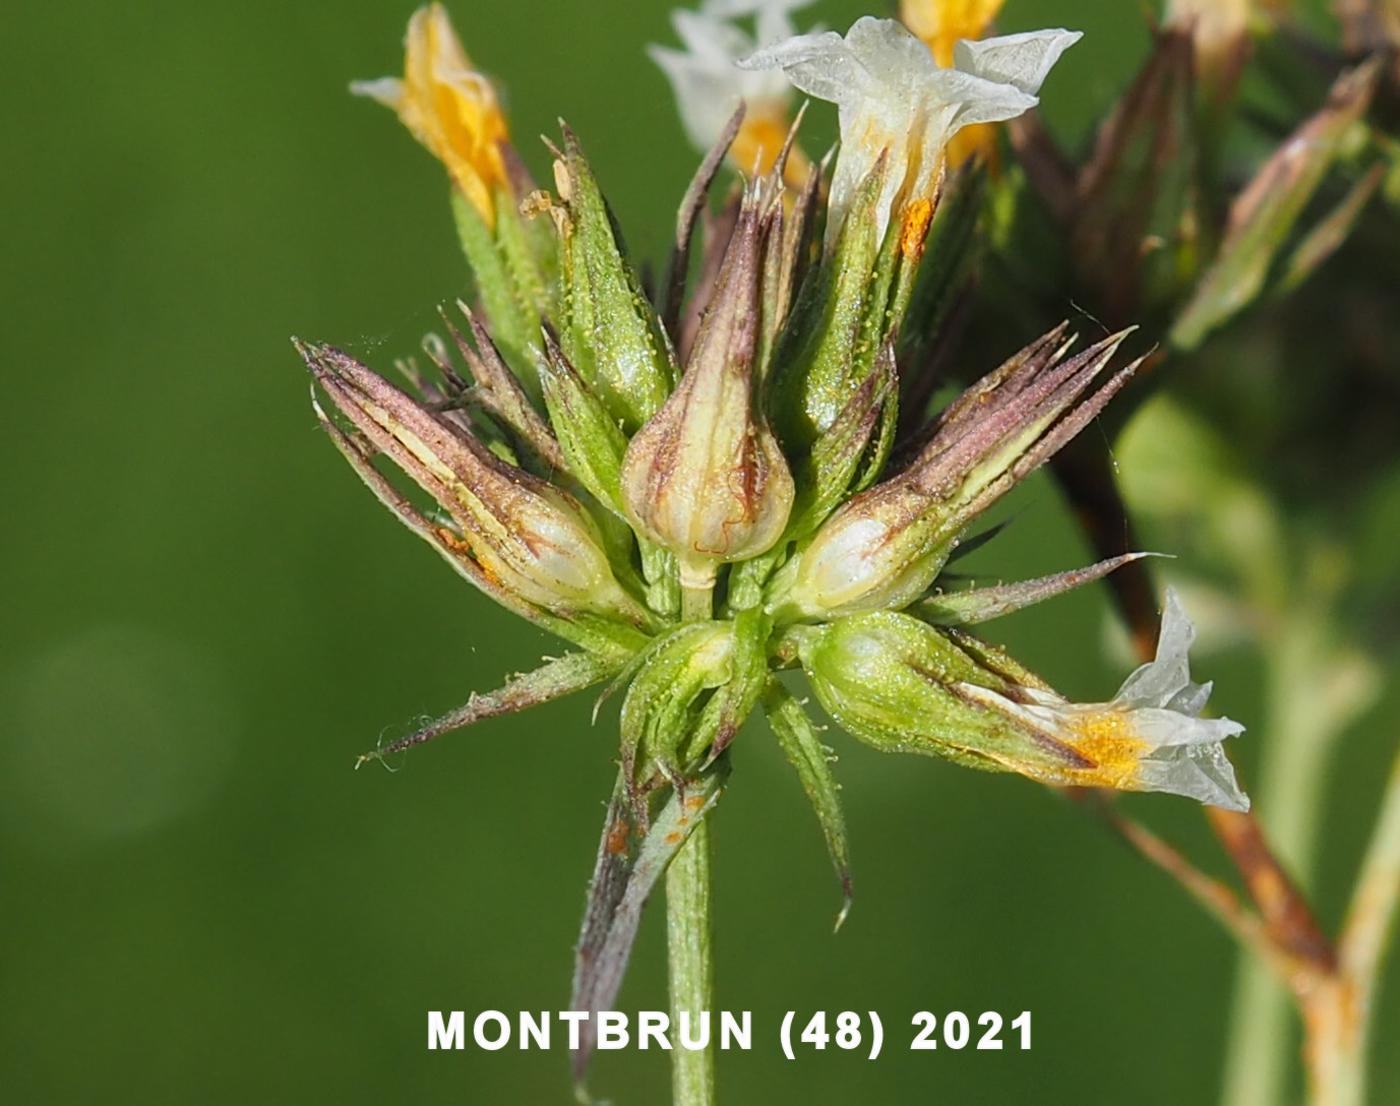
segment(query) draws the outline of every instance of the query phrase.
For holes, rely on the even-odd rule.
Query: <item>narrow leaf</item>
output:
[[[666,278],[660,288],[665,300],[658,304],[664,328],[673,336],[677,336],[690,261],[690,247],[696,222],[705,206],[710,187],[730,146],[738,134],[745,112],[745,105],[741,101],[716,142],[705,156],[692,179],[683,198],[677,217],[676,236]]]
[[[841,887],[843,901],[834,926],[839,929],[848,915],[852,902],[852,885],[846,827],[837,784],[831,770],[830,755],[821,742],[815,727],[799,702],[775,679],[770,679],[764,693],[764,708],[780,747],[794,768],[819,820],[830,857]]]
[[[1350,235],[1366,206],[1384,179],[1387,166],[1378,162],[1351,188],[1340,202],[1310,230],[1289,257],[1274,292],[1279,295],[1289,294],[1310,277],[1338,250]]]
[[[474,206],[455,189],[450,200],[459,240],[472,272],[481,304],[495,339],[503,348],[512,367],[529,390],[537,394],[538,382],[535,378],[532,353],[539,330],[539,316],[523,304],[516,290],[506,258],[492,232]]]
[[[908,612],[934,625],[970,625],[990,620],[1036,604],[1102,578],[1127,563],[1157,554],[1140,552],[1122,555],[1082,568],[1019,582],[946,594],[933,595],[916,602]]]
[[[543,666],[530,672],[514,675],[500,688],[483,694],[473,693],[466,703],[422,726],[409,735],[359,757],[356,768],[371,760],[382,760],[387,756],[430,741],[447,733],[486,719],[517,712],[560,698],[593,685],[622,669],[624,662],[619,658],[608,658],[579,652],[548,660]]]

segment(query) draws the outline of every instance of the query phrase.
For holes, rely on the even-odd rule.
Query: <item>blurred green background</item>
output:
[[[560,1009],[567,1001],[572,947],[616,751],[612,714],[590,727],[587,696],[450,737],[386,770],[351,771],[355,755],[555,648],[472,592],[372,501],[316,429],[289,334],[332,340],[382,368],[433,325],[435,305],[464,290],[441,170],[382,109],[346,95],[348,80],[397,72],[408,3],[158,3],[17,6],[7,9],[3,269],[6,493],[0,681],[1,1088],[11,1103],[564,1103],[570,1096],[565,1052],[427,1053],[426,1009]],[[789,769],[759,724],[740,738],[735,782],[716,822],[719,997],[724,1008],[754,1010],[758,1047],[719,1059],[727,1102],[1210,1103],[1217,1097],[1234,961],[1230,941],[1177,890],[1077,809],[1028,782],[882,756],[835,734],[853,841],[858,901],[844,931],[830,934],[838,899],[813,818]],[[580,133],[635,250],[659,258],[692,164],[663,78],[640,54],[645,41],[671,41],[663,3],[449,3],[472,56],[505,83],[516,140],[538,173],[548,166],[533,138],[563,114]],[[1128,79],[1147,42],[1141,10],[1120,0],[1010,0],[1004,27],[1059,23],[1088,32],[1046,88],[1050,122],[1073,140]],[[1096,589],[996,624],[992,634],[1074,696],[1106,698],[1130,666],[1110,643],[1105,595]],[[1343,749],[1321,846],[1320,912],[1335,925],[1370,818],[1396,698],[1390,692]],[[1080,564],[1088,555],[1049,481],[1037,479],[1001,511],[1019,522],[974,563],[986,575],[1031,575]],[[915,1010],[1035,1012],[1034,1051],[910,1053],[896,1046]],[[785,1009],[879,1010],[892,1038],[878,1063],[837,1052],[785,1062],[774,1034]],[[665,1057],[630,1051],[602,1056],[592,1084],[623,1106],[667,1100]],[[1202,658],[1222,711],[1248,723],[1261,713],[1259,667],[1247,645]],[[1400,1102],[1400,982],[1392,969],[1380,1016],[1373,1102]],[[654,907],[620,1003],[625,1010],[664,1006],[664,956]],[[1130,806],[1222,870],[1198,810],[1181,801],[1144,796]],[[1246,783],[1264,733],[1256,729],[1235,748]],[[843,27],[862,7],[826,2],[815,15]]]

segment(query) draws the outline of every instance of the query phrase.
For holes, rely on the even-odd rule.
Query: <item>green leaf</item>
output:
[[[540,315],[527,305],[516,285],[504,250],[475,207],[454,189],[451,199],[453,215],[460,242],[472,272],[477,293],[494,339],[504,352],[511,367],[534,398],[539,396],[539,386],[535,365],[540,325]]]
[[[1102,578],[1127,563],[1156,554],[1143,552],[1124,554],[1086,567],[1024,581],[951,593],[940,593],[923,598],[908,608],[908,613],[934,625],[970,625],[990,620],[1036,604]]]
[[[821,826],[830,858],[841,886],[842,904],[834,927],[839,929],[847,916],[852,902],[852,882],[846,826],[837,783],[831,770],[832,754],[821,742],[815,727],[799,702],[774,678],[769,678],[763,697],[764,709],[780,747],[796,771]]]
[[[525,710],[587,688],[615,674],[623,668],[626,659],[620,656],[606,657],[588,653],[570,653],[558,658],[549,659],[541,667],[530,672],[513,675],[498,689],[485,693],[473,692],[466,703],[420,727],[409,735],[358,757],[356,768],[371,760],[382,760],[387,756],[433,740],[445,734],[487,719]]]
[[[1349,189],[1343,199],[1309,231],[1288,258],[1273,291],[1280,296],[1290,294],[1316,272],[1342,245],[1350,235],[1364,210],[1384,179],[1387,167],[1382,163],[1377,163]]]

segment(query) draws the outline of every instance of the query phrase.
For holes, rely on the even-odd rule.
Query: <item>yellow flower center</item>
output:
[[[1064,734],[1067,744],[1075,751],[1094,763],[1095,767],[1075,771],[1076,782],[1084,785],[1128,789],[1137,778],[1139,761],[1148,748],[1147,743],[1136,736],[1126,713],[1110,709],[1101,711],[1077,713],[1068,720]]]
[[[961,39],[977,39],[982,37],[1003,6],[1004,0],[901,0],[900,17],[905,26],[928,45],[939,65],[945,67],[952,66],[955,43]]]

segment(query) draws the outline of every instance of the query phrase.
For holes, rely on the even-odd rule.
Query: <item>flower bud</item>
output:
[[[301,347],[311,371],[336,408],[374,448],[388,457],[423,489],[452,520],[454,527],[436,527],[436,536],[443,546],[492,586],[525,603],[560,615],[585,610],[641,624],[646,615],[616,580],[596,527],[582,507],[569,494],[498,459],[465,428],[446,422],[348,356],[329,347]]]
[[[553,166],[560,203],[549,208],[559,232],[564,314],[559,336],[560,346],[578,375],[598,396],[626,432],[632,432],[661,406],[672,386],[674,375],[670,354],[657,319],[624,255],[604,197],[573,132],[564,128],[564,147]]]
[[[1095,391],[1088,391],[1128,333],[1117,334],[1061,364],[1067,346],[1062,326],[1041,338],[963,394],[943,414],[931,439],[908,470],[852,498],[825,521],[805,550],[775,582],[772,604],[779,619],[819,618],[909,605],[930,586],[966,524],[1051,456],[1095,416],[1135,370],[1136,362],[1117,372]]]
[[[675,392],[629,443],[622,467],[622,490],[627,513],[640,532],[677,555],[683,587],[701,588],[712,585],[718,564],[758,556],[773,546],[784,531],[793,501],[793,482],[779,445],[757,410],[753,386],[753,367],[759,322],[759,264],[761,255],[759,198],[756,192],[748,198],[736,226],[685,373]]]
[[[899,612],[880,612],[850,617],[806,634],[801,647],[802,660],[822,705],[852,734],[882,750],[939,755],[971,767],[1016,772],[1047,784],[1170,792],[1231,809],[1248,810],[1248,799],[1239,789],[1220,742],[1244,729],[1232,721],[1200,719],[1211,686],[1190,683],[1186,653],[1195,632],[1170,591],[1156,660],[1131,675],[1110,703],[1078,704],[1067,701],[993,649],[964,634],[937,630]]]
[[[858,611],[905,607],[926,591],[951,552],[955,530],[935,499],[919,491],[906,480],[895,478],[855,497],[828,519],[785,576],[792,579],[792,589],[782,597],[776,613],[780,618],[833,617]]]

